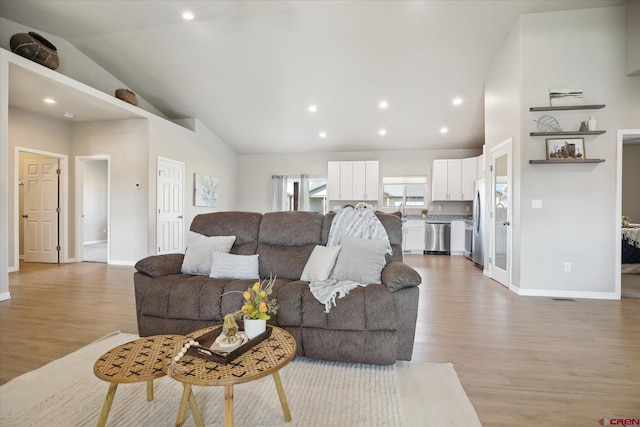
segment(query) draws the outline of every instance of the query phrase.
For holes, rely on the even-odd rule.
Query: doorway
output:
[[[76,210],[78,217],[76,229],[77,235],[77,261],[88,262],[109,263],[110,259],[110,159],[108,155],[99,155],[95,156],[76,156]]]
[[[640,221],[640,199],[638,195],[640,191],[640,172],[636,166],[640,160],[640,129],[618,130],[617,147],[617,198],[616,215],[617,219],[616,234],[616,251],[615,292],[617,297],[626,298],[640,298],[640,249],[638,241],[638,225]],[[622,216],[628,217],[630,223],[629,227],[622,228]]]
[[[68,214],[65,208],[68,204],[67,187],[67,156],[65,155],[22,147],[15,147],[15,181],[18,185],[14,200],[14,233],[15,263],[10,271],[19,271],[20,259],[26,262],[51,263],[61,263],[68,262],[68,239],[66,226]]]
[[[158,173],[157,184],[157,250],[156,254],[184,253],[184,199],[185,173],[185,163],[165,158],[157,157],[157,169]]]
[[[511,264],[512,232],[511,228],[512,220],[513,193],[512,178],[512,138],[509,138],[491,150],[491,183],[488,195],[490,202],[490,228],[491,232],[490,255],[490,273],[492,278],[506,287],[511,288]]]

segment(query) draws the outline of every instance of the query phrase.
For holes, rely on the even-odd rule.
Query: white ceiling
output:
[[[484,141],[484,78],[513,23],[521,13],[621,5],[624,0],[438,1],[61,1],[0,1],[0,16],[66,39],[170,118],[196,117],[239,153],[260,153],[468,148],[480,148]],[[189,23],[180,17],[183,11],[191,10],[197,18]],[[390,102],[386,111],[377,106],[382,98]],[[319,110],[313,115],[306,110],[309,104],[316,104]],[[450,102],[458,96],[465,101],[458,107]],[[446,135],[439,132],[443,125],[450,129]],[[380,128],[388,130],[384,137],[377,135]],[[324,140],[317,136],[322,130],[328,134]]]

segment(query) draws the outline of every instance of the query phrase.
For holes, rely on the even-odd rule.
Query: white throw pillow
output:
[[[334,267],[341,246],[332,246],[328,247],[320,245],[317,245],[312,252],[303,270],[300,280],[310,282],[326,281],[329,277]]]
[[[258,254],[252,255],[238,255],[214,251],[211,258],[211,269],[209,277],[213,278],[236,279],[259,279],[259,265]]]
[[[385,253],[386,255],[388,241],[384,240],[380,240],[360,239],[347,236],[341,236],[341,248],[333,271],[332,278],[339,280],[349,280],[363,284],[381,284],[381,272],[386,264]]]
[[[203,275],[209,275],[211,266],[211,256],[214,251],[224,252],[228,253],[236,240],[236,236],[206,236],[189,230],[187,248],[181,269],[182,274]]]

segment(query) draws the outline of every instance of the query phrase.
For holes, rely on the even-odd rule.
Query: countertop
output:
[[[454,221],[465,221],[473,219],[471,215],[433,215],[429,214],[425,219],[420,215],[408,215],[403,218],[406,220],[423,220],[428,223],[430,222],[435,223],[444,223]]]

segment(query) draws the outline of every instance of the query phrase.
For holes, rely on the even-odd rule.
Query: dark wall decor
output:
[[[59,60],[57,50],[55,46],[45,38],[34,32],[19,33],[12,36],[10,40],[10,45],[11,51],[28,59],[54,70],[58,68],[59,64]]]

